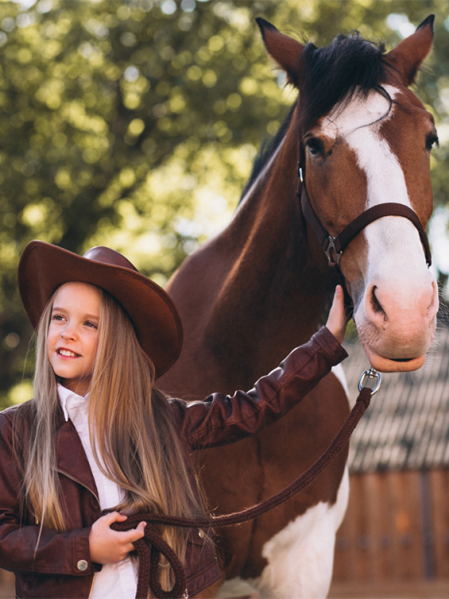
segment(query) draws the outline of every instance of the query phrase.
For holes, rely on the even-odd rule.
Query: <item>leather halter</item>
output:
[[[305,183],[302,178],[302,170],[299,166],[299,174],[298,195],[304,217],[314,232],[321,246],[327,257],[329,266],[338,267],[343,251],[356,236],[369,224],[376,220],[385,216],[400,216],[409,219],[414,225],[418,231],[424,249],[427,266],[431,266],[431,254],[427,235],[421,223],[417,214],[410,208],[402,204],[396,203],[386,203],[373,206],[362,213],[349,223],[337,237],[332,237],[322,224],[315,213],[310,202],[306,189]]]

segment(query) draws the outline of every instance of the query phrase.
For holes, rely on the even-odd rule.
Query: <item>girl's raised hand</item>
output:
[[[89,544],[91,560],[96,563],[103,564],[108,564],[117,563],[126,558],[129,553],[135,549],[133,543],[144,536],[144,530],[146,526],[146,522],[140,522],[136,528],[128,531],[120,532],[111,529],[110,525],[115,522],[122,522],[126,520],[127,516],[115,511],[107,514],[96,521],[92,527],[89,536]]]
[[[344,303],[344,294],[341,286],[337,285],[336,287],[332,305],[327,320],[326,326],[329,330],[340,343],[343,343],[347,321]]]

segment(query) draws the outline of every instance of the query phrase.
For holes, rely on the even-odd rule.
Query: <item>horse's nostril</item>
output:
[[[380,313],[384,315],[386,318],[386,316],[385,312],[376,296],[375,292],[377,287],[375,286],[374,285],[372,290],[371,297],[371,304],[372,308],[375,313]]]

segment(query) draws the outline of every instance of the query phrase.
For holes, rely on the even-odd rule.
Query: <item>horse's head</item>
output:
[[[339,37],[328,47],[319,50],[312,44],[303,45],[281,33],[266,21],[258,20],[268,52],[287,73],[289,79],[300,91],[295,123],[301,163],[305,172],[305,182],[310,202],[318,219],[331,236],[335,237],[358,216],[373,206],[392,202],[412,208],[424,228],[432,213],[432,195],[430,179],[429,153],[437,138],[433,118],[408,87],[414,80],[421,64],[431,49],[433,34],[433,17],[428,17],[418,28],[416,32],[388,53],[357,36]],[[409,219],[398,216],[385,216],[367,225],[349,244],[342,254],[340,266],[354,304],[354,318],[361,342],[373,367],[382,371],[410,371],[421,367],[434,335],[438,305],[437,284],[426,263],[424,250],[417,228]]]

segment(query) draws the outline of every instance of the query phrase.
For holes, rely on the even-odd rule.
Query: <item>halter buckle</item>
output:
[[[381,375],[378,371],[371,367],[369,370],[363,372],[360,378],[358,385],[358,390],[361,391],[363,387],[367,387],[371,389],[371,396],[375,395],[379,390],[381,385]],[[370,382],[376,379],[376,382],[373,388],[372,388],[366,384],[367,378]]]
[[[324,251],[330,265],[332,266],[336,265],[338,268],[343,250],[338,251],[335,244],[336,238],[328,235],[328,243],[327,247]]]

